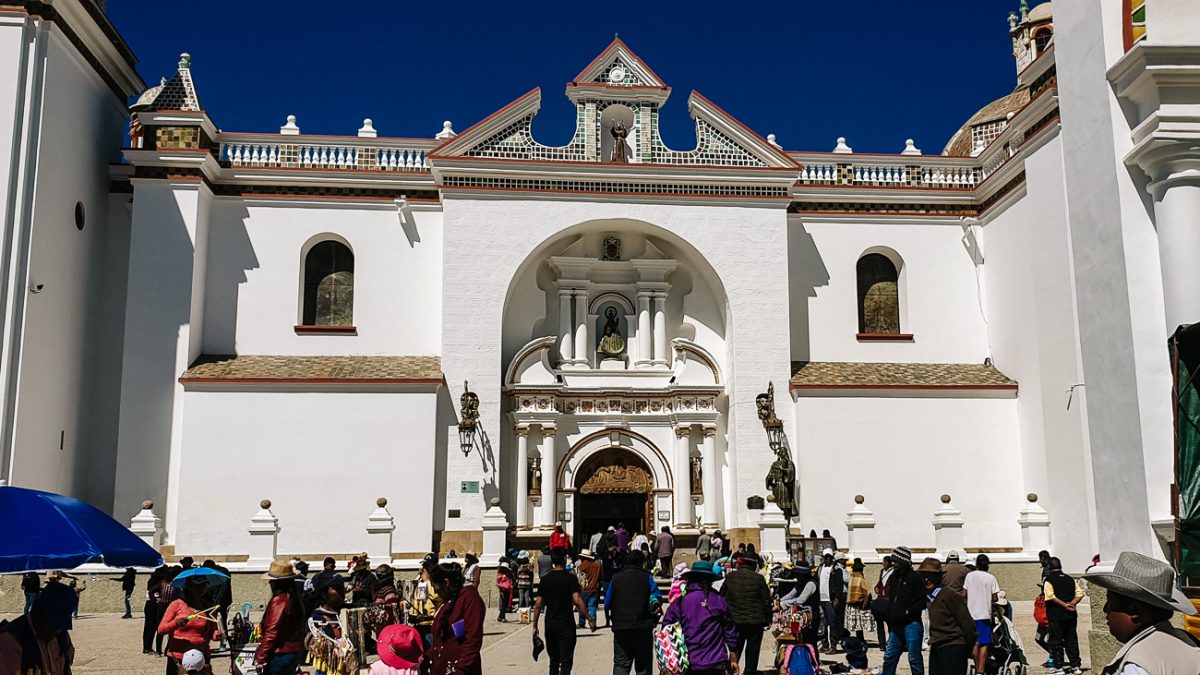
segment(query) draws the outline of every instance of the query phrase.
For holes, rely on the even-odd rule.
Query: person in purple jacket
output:
[[[687,649],[689,665],[689,675],[739,675],[738,634],[731,614],[724,598],[711,585],[718,577],[711,561],[696,561],[685,575],[685,589],[683,595],[669,606],[662,619],[662,624],[680,623]]]

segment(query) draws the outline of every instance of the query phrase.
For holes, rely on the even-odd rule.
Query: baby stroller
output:
[[[998,605],[993,608],[993,632],[992,643],[988,651],[988,656],[985,666],[986,675],[1028,675],[1028,664],[1020,637],[1012,623],[1005,615],[1003,607]]]

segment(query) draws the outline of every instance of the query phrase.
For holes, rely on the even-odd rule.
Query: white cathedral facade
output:
[[[204,83],[185,54],[172,75],[148,90],[134,71],[134,57],[93,0],[0,3],[0,201],[3,213],[0,270],[0,475],[7,483],[78,495],[127,520],[134,516],[169,552],[254,567],[270,556],[359,553],[410,561],[435,548],[479,551],[491,561],[508,545],[538,545],[558,520],[579,540],[618,520],[642,532],[666,526],[685,536],[713,526],[763,546],[780,519],[766,483],[778,446],[795,468],[793,532],[830,530],[844,548],[869,560],[898,544],[929,552],[957,548],[1021,562],[1048,546],[1073,567],[1129,549],[1165,555],[1174,534],[1170,333],[1200,316],[1200,8],[1185,0],[1024,5],[1010,18],[1018,84],[970,119],[939,153],[909,141],[897,155],[860,154],[841,138],[832,152],[788,150],[695,91],[686,97],[697,135],[694,149],[669,149],[658,134],[660,108],[673,91],[625,42],[614,40],[565,87],[577,111],[575,137],[562,148],[539,144],[530,129],[543,95],[537,88],[468,128],[415,137],[389,137],[366,120],[355,135],[305,135],[294,118],[269,134],[222,130],[203,108]],[[757,403],[770,386],[780,433],[769,437]]]

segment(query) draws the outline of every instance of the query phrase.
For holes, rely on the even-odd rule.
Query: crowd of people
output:
[[[612,634],[612,673],[649,675],[653,670],[701,675],[759,673],[759,655],[768,629],[776,638],[775,670],[790,673],[865,673],[869,648],[882,650],[882,674],[892,675],[905,656],[912,675],[953,675],[1025,672],[1024,648],[1012,622],[1012,609],[984,553],[963,561],[957,552],[915,564],[910,549],[897,547],[886,557],[874,585],[866,579],[864,563],[830,547],[808,559],[770,561],[745,544],[733,549],[719,532],[701,535],[693,564],[674,564],[675,540],[666,527],[651,541],[618,525],[602,532],[576,553],[560,524],[547,547],[535,555],[513,548],[501,560],[496,573],[500,622],[515,607],[532,626],[533,660],[545,653],[551,675],[566,675],[573,670],[577,629],[598,630],[599,608]],[[357,674],[367,651],[380,657],[369,669],[374,675],[482,675],[485,603],[479,589],[483,574],[476,554],[442,560],[429,553],[413,576],[399,581],[389,563],[372,567],[365,553],[342,567],[332,557],[312,576],[303,560],[275,561],[264,576],[271,593],[257,627],[245,623],[243,614],[228,618],[232,597],[229,573],[211,560],[198,565],[188,558],[152,571],[146,582],[144,652],[163,655],[167,673],[212,673],[213,644],[253,645],[252,666],[260,673],[292,675],[305,666],[317,675]],[[1083,578],[1109,591],[1103,610],[1112,635],[1123,645],[1103,675],[1195,675],[1200,672],[1200,646],[1169,622],[1175,612],[1196,613],[1177,587],[1171,566],[1135,553],[1122,553],[1111,572],[1087,572]],[[75,655],[69,633],[80,596],[68,575],[53,574],[44,586],[25,576],[25,617],[0,624],[0,675],[67,673]],[[1081,672],[1077,606],[1085,596],[1084,584],[1064,572],[1061,560],[1044,551],[1035,617],[1039,626],[1036,643],[1047,651],[1047,674],[1074,675]],[[128,570],[120,578],[128,612],[137,572]]]

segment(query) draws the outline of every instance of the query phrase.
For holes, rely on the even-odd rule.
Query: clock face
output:
[[[610,70],[608,79],[611,84],[619,84],[623,82],[625,78],[626,72],[622,66],[616,66]]]

